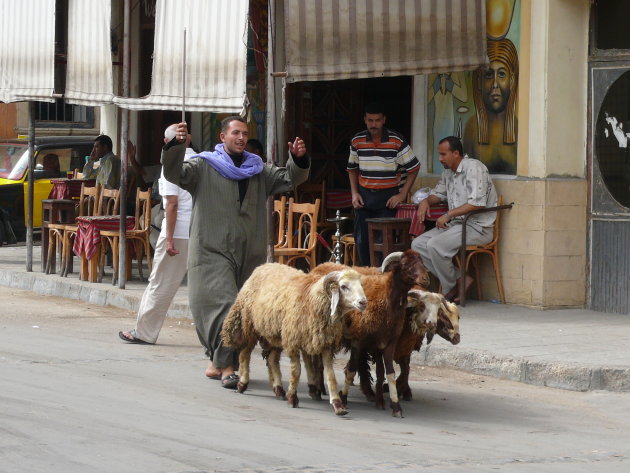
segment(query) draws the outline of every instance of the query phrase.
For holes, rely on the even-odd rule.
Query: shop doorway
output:
[[[591,22],[589,99],[588,164],[590,190],[589,197],[589,238],[588,303],[590,308],[599,311],[626,314],[630,314],[630,150],[628,146],[630,138],[630,58],[630,38],[627,34],[626,19],[630,13],[630,3],[613,0],[603,0],[591,6]]]
[[[372,101],[381,101],[385,105],[387,117],[387,126],[400,132],[410,140],[412,108],[412,77],[395,77],[391,78],[363,79],[319,82],[306,82],[291,84],[287,87],[287,137],[299,136],[306,140],[312,160],[312,167],[309,182],[320,183],[325,180],[329,189],[350,189],[346,169],[350,141],[353,135],[364,128],[363,115],[365,105]]]
[[[589,212],[590,236],[589,304],[592,309],[605,312],[630,314],[630,151],[628,147],[630,136],[630,63],[626,62],[612,63],[591,64],[591,84],[590,151],[590,193],[591,199]]]

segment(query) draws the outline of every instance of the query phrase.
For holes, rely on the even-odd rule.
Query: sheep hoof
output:
[[[282,386],[275,386],[274,388],[273,386],[273,391],[275,394],[276,398],[285,400],[286,398],[286,393],[283,388]]]
[[[375,402],[376,398],[374,393],[365,393],[366,400],[369,402]]]
[[[336,399],[332,400],[332,406],[334,410],[335,415],[340,416],[347,415],[348,411],[342,404],[340,399]]]
[[[392,414],[393,417],[402,418],[403,418],[402,411],[400,404],[397,402],[391,402]]]
[[[308,385],[309,391],[309,395],[313,400],[320,401],[322,400],[322,395],[321,391],[314,385],[310,384]]]
[[[412,393],[410,389],[408,387],[401,391],[401,398],[405,401],[411,401],[412,399]]]
[[[375,403],[375,407],[378,409],[386,410],[385,409],[385,402],[383,398],[378,398]]]
[[[243,393],[247,390],[248,384],[249,383],[243,383],[239,381],[237,385],[237,392],[239,393]]]
[[[287,401],[290,407],[291,406],[293,408],[297,408],[299,405],[299,401],[298,397],[296,393],[292,393],[287,396]]]
[[[347,399],[347,394],[344,394],[341,390],[338,394],[342,404],[344,407],[347,406],[348,398]]]

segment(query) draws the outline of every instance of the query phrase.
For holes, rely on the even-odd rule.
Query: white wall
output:
[[[521,69],[521,75],[528,74],[529,90],[523,90],[521,97],[527,99],[528,116],[523,117],[527,120],[526,126],[528,150],[526,167],[519,166],[519,170],[526,169],[526,176],[543,178],[552,176],[585,177],[587,122],[587,66],[588,52],[589,0],[533,0],[523,3],[523,8],[531,7],[531,28],[528,38],[522,38],[530,44],[529,69]],[[519,155],[519,161],[524,157]]]

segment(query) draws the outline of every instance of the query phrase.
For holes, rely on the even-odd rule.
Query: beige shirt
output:
[[[481,161],[465,156],[459,165],[456,172],[449,169],[444,170],[438,183],[429,195],[434,195],[447,202],[449,210],[468,204],[481,207],[493,207],[497,205],[497,193],[486,166]],[[484,227],[491,227],[494,223],[496,216],[496,212],[489,212],[473,215],[468,220],[469,224]],[[464,216],[453,217],[453,222],[463,222]]]

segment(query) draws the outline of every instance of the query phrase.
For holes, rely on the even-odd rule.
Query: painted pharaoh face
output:
[[[484,69],[482,79],[482,95],[484,103],[489,112],[499,113],[503,112],[506,108],[511,91],[513,77],[509,69],[504,63],[497,61],[491,61],[488,68]]]

